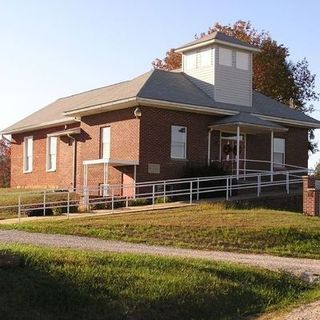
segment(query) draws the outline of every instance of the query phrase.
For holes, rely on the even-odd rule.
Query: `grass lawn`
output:
[[[210,250],[217,250],[264,253],[287,256],[315,258],[320,260],[320,217],[306,217],[298,213],[261,209],[237,209],[227,208],[221,204],[212,205],[203,204],[197,206],[143,213],[115,215],[55,221],[40,221],[11,225],[0,225],[1,228],[11,228],[36,232],[68,234],[79,235],[108,239],[142,243],[163,245]]]
[[[241,319],[249,315],[286,307],[310,297],[320,296],[319,288],[309,286],[286,274],[271,272],[255,268],[187,259],[179,259],[132,255],[75,251],[64,249],[47,249],[30,246],[0,244],[0,251],[18,254],[23,257],[24,266],[10,269],[0,269],[0,319],[46,320],[51,319],[168,319]]]
[[[21,205],[40,203],[41,205],[44,199],[43,190],[27,189],[4,188],[0,188],[0,216],[0,220],[5,219],[12,218],[16,218],[18,214],[18,199],[20,195]],[[67,201],[67,193],[51,192],[47,192],[46,197],[46,202]],[[78,197],[72,192],[70,199],[75,199]],[[22,216],[25,215],[25,211],[21,211]],[[7,206],[13,206],[9,208],[1,208]]]

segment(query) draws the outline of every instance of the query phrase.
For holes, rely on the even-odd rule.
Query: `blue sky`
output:
[[[195,34],[205,31],[215,22],[226,24],[239,20],[250,20],[257,29],[269,31],[273,38],[289,47],[292,61],[306,57],[309,62],[311,71],[317,74],[317,91],[320,91],[320,42],[317,38],[320,5],[317,0],[293,1],[254,1],[164,0],[160,1],[134,0],[111,1],[87,0],[57,0],[53,1],[43,0],[0,0],[0,106],[2,113],[0,120],[0,130],[60,97],[131,78],[151,69],[151,62],[157,57],[163,57],[167,49],[178,46],[193,39]],[[320,119],[320,104],[315,102],[316,112],[312,115]],[[311,167],[320,157],[319,153],[310,158]],[[316,138],[320,140],[320,132]]]

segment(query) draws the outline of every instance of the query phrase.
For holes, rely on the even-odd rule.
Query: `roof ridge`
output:
[[[150,72],[151,71],[149,71],[142,74],[131,79],[122,81],[115,83],[109,85],[103,86],[96,88],[77,93],[62,97],[59,98],[55,101],[62,100],[68,98],[74,97],[82,94],[96,91],[107,88],[122,84],[129,82],[130,82],[137,79]]]
[[[182,72],[178,72],[183,75],[185,79],[186,79],[195,87],[203,93],[208,97],[214,102],[216,102],[216,100],[215,100],[206,92],[199,87],[193,82],[188,78],[192,76],[188,76],[186,73]]]
[[[150,73],[147,79],[144,83],[139,90],[136,95],[136,97],[139,97],[140,94],[145,87],[150,81],[150,80],[154,74],[156,70],[158,71],[158,69],[151,69],[149,72]]]

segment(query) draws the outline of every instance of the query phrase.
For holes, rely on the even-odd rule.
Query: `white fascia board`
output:
[[[213,44],[219,44],[239,49],[250,51],[257,53],[261,52],[262,51],[258,48],[249,47],[242,45],[235,44],[228,42],[215,39],[210,39],[212,40],[209,40],[192,45],[180,48],[175,50],[176,53],[182,53],[191,50],[206,46]]]
[[[55,121],[44,122],[40,124],[28,126],[23,127],[6,131],[6,130],[0,132],[0,135],[10,135],[14,134],[27,132],[41,129],[45,128],[49,128],[54,127],[60,125],[75,123],[80,122],[80,120],[74,118],[70,119],[66,118],[66,119],[55,120]]]
[[[269,131],[280,132],[284,132],[288,131],[288,128],[278,128],[270,126],[260,125],[253,124],[242,122],[236,122],[238,123],[230,124],[223,124],[211,125],[207,126],[210,128],[217,129],[226,127],[230,126],[243,126],[256,128],[260,129],[259,128],[267,129]]]
[[[150,106],[158,108],[162,108],[174,110],[191,112],[195,113],[208,114],[231,115],[235,115],[239,113],[238,111],[229,110],[211,107],[207,107],[194,105],[184,104],[173,102],[143,98],[138,98],[137,100],[140,105],[143,106]]]
[[[73,135],[77,135],[81,133],[81,129],[79,126],[78,128],[68,129],[69,130],[60,131],[48,134],[47,133],[47,137],[55,137],[62,136]]]
[[[305,127],[310,128],[320,128],[320,123],[318,124],[311,122],[301,121],[297,120],[293,120],[284,118],[269,116],[265,115],[257,114],[252,113],[252,115],[256,116],[264,120],[268,120],[280,123],[289,124],[289,125]]]
[[[117,160],[109,158],[105,158],[106,159],[83,160],[83,165],[90,165],[105,164],[122,166],[133,165],[139,165],[139,161],[137,160]]]
[[[137,104],[137,98],[135,97],[131,97],[133,98],[129,98],[115,101],[107,103],[91,106],[81,108],[63,112],[67,116],[82,116],[100,113],[108,111],[117,110],[134,106]]]

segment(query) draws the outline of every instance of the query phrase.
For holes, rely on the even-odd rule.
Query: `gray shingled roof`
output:
[[[299,111],[296,111],[280,103],[257,92],[253,91],[252,107],[216,102],[202,90],[193,83],[187,75],[181,72],[171,72],[159,70],[153,70],[131,80],[66,97],[61,98],[27,117],[4,130],[3,133],[10,132],[33,126],[59,121],[70,121],[74,118],[64,116],[64,112],[73,111],[79,109],[117,101],[130,98],[143,98],[191,105],[195,108],[204,107],[211,107],[217,109],[251,113],[264,116],[269,116],[291,120],[306,122],[312,125],[319,126],[320,122],[306,115]]]
[[[39,110],[35,112],[4,130],[5,133],[13,130],[20,129],[45,123],[75,119],[72,117],[65,117],[64,112],[108,102],[134,97],[136,97],[139,91],[152,73],[151,71],[131,80],[104,87],[99,88],[73,95],[61,98]]]
[[[214,122],[213,126],[230,125],[242,125],[255,126],[267,128],[277,130],[285,130],[287,129],[277,124],[270,121],[264,120],[253,115],[248,113],[243,112],[239,112],[241,113],[232,116],[228,116]]]
[[[177,50],[187,48],[200,43],[205,42],[212,40],[219,40],[225,42],[227,42],[234,45],[238,45],[253,49],[258,49],[258,48],[252,45],[245,42],[239,40],[233,37],[227,35],[221,32],[216,31],[195,40],[177,48],[175,49]]]

